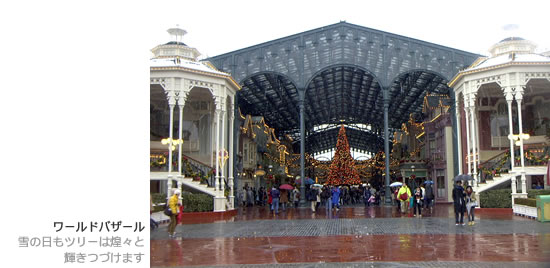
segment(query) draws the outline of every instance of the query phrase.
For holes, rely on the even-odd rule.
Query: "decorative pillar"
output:
[[[514,143],[514,139],[512,138],[513,134],[512,108],[513,94],[511,88],[508,88],[504,91],[506,91],[506,99],[508,106],[509,129],[509,135],[508,137],[510,141],[510,159],[511,165],[510,174],[514,173],[515,160]],[[512,176],[511,179],[512,194],[517,194],[516,176]]]
[[[389,96],[389,88],[385,88],[383,91],[383,96],[384,118],[384,140],[385,162],[385,204],[391,204],[391,200],[390,179],[390,157],[391,157],[389,149],[389,125],[388,112],[390,99]]]
[[[183,168],[182,165],[182,160],[183,156],[182,149],[183,142],[182,135],[183,129],[182,131],[183,121],[183,110],[185,105],[186,97],[185,98],[183,91],[178,98],[179,116],[179,134],[178,155],[178,175],[180,176],[184,175],[182,173]]]
[[[215,143],[216,147],[215,154],[215,177],[214,186],[215,190],[218,190],[219,186],[219,178],[220,180],[219,171],[220,173],[219,164],[219,137],[220,135],[219,130],[220,132],[219,125],[219,121],[221,110],[217,107],[216,111],[215,112],[216,124],[215,131],[216,133],[215,138],[216,136]]]
[[[221,171],[220,187],[219,191],[222,191],[222,195],[223,195],[225,188],[226,170],[225,161],[225,153],[224,155],[226,144],[226,134],[227,134],[225,130],[226,120],[226,107],[224,104],[222,107],[222,120],[221,127],[222,125],[221,136],[221,144],[220,153],[222,153],[220,160],[221,162],[220,164],[221,168],[220,173]]]
[[[233,134],[234,128],[234,106],[231,102],[230,109],[228,112],[229,116],[229,145],[228,149],[229,161],[229,174],[228,181],[230,189],[229,196],[230,204],[230,208],[234,210],[234,176],[233,172],[234,164],[234,132]]]
[[[467,154],[466,158],[468,170],[469,171],[465,174],[472,174],[471,164],[470,139],[470,130],[469,126],[470,122],[469,115],[469,94],[465,93],[463,94],[464,98],[464,104],[466,132]]]
[[[211,152],[215,151],[215,136],[214,132],[215,128],[215,111],[213,117],[210,117],[210,131],[211,135],[210,140],[210,150]],[[214,157],[210,157],[210,165],[213,169],[215,164],[214,161]],[[215,106],[215,101],[214,104]]]
[[[475,182],[478,182],[477,165],[477,157],[476,152],[477,154],[476,145],[476,136],[475,129],[476,131],[475,122],[475,95],[471,92],[469,98],[470,104],[470,108],[469,106],[470,112],[471,126],[470,131],[471,129],[472,147],[472,155],[473,173],[473,177]]]
[[[171,197],[170,196],[170,192],[172,187],[172,145],[171,143],[173,138],[173,118],[174,108],[176,104],[176,100],[173,95],[173,92],[170,91],[168,94],[169,114],[169,137],[170,143],[168,144],[169,154],[168,165],[167,188],[167,198]]]
[[[515,98],[517,103],[518,117],[519,126],[518,128],[520,137],[519,139],[520,143],[520,147],[521,173],[521,180],[522,194],[527,194],[526,186],[526,182],[524,158],[524,151],[522,123],[522,113],[521,104],[523,96],[523,90],[522,86],[518,85],[516,88],[515,93]]]
[[[301,178],[300,193],[300,204],[304,206],[306,201],[305,198],[305,160],[305,114],[304,116],[305,110],[304,97],[305,93],[301,93],[299,96],[300,126],[300,174]],[[304,92],[299,90],[298,92]]]
[[[455,131],[456,129],[457,144],[456,149],[457,147],[457,153],[458,157],[457,161],[458,165],[457,164],[458,170],[458,174],[455,174],[455,176],[459,174],[463,174],[464,173],[462,163],[463,154],[462,153],[461,124],[460,107],[459,102],[457,97],[455,97],[455,114],[456,126]],[[456,172],[456,167],[455,170]]]

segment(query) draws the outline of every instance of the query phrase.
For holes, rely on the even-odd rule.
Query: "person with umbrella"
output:
[[[286,211],[286,206],[289,200],[288,199],[288,190],[292,190],[294,188],[290,185],[288,184],[284,184],[280,186],[279,189],[281,189],[281,193],[280,200],[281,206],[283,211]]]
[[[465,225],[463,220],[466,207],[465,200],[465,191],[463,187],[462,186],[462,180],[457,180],[456,183],[452,193],[455,215],[455,225]]]

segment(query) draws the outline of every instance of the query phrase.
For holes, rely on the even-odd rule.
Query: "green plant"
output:
[[[182,200],[184,207],[184,212],[200,212],[213,211],[213,197],[209,195],[203,194],[193,194],[189,193],[191,194],[186,194],[182,195]]]
[[[528,190],[528,198],[536,199],[536,196],[541,195],[550,195],[550,190],[536,189],[531,189],[533,190]]]
[[[519,205],[523,205],[531,207],[536,207],[536,199],[530,198],[515,198],[514,201],[515,204]]]
[[[158,204],[167,202],[166,201],[166,194],[162,193],[152,193],[152,200],[153,204]]]
[[[491,190],[480,193],[480,200],[482,208],[512,208],[511,189],[500,189],[498,190]],[[530,199],[536,199],[536,195],[545,195],[550,194],[550,190],[536,190],[532,189],[527,191],[527,197]]]
[[[511,189],[501,189],[497,190],[493,190],[482,192],[480,195],[480,203],[482,208],[511,208],[512,206],[511,193]]]

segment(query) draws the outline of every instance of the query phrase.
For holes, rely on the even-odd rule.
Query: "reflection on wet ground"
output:
[[[529,267],[550,267],[550,223],[543,223],[513,215],[509,210],[476,210],[476,226],[455,226],[454,221],[454,212],[451,205],[441,204],[432,211],[425,211],[422,219],[400,214],[395,207],[350,207],[328,213],[322,206],[315,214],[305,208],[291,208],[274,216],[267,208],[249,208],[238,211],[237,215],[223,222],[178,225],[178,238],[169,239],[164,226],[151,233],[151,267],[200,266],[229,266],[243,264],[252,264],[287,267],[309,267],[313,264],[330,263],[332,267],[349,267],[364,262],[372,262],[374,267],[380,263],[396,267],[412,267],[403,265],[409,262],[416,262],[414,267],[442,267],[451,266],[466,261],[465,267],[494,267],[491,262],[503,263],[497,267],[514,267],[519,263]],[[437,261],[446,265],[438,266]]]

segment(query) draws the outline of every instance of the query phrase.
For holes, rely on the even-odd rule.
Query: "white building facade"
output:
[[[548,187],[547,176],[548,147],[550,140],[550,57],[535,53],[535,44],[522,38],[512,37],[503,40],[490,48],[491,56],[480,58],[469,67],[459,72],[448,85],[454,89],[456,110],[459,155],[459,173],[470,174],[475,178],[474,190],[479,193],[506,182],[511,182],[513,196],[526,196],[528,188],[542,183]]]
[[[180,189],[184,184],[214,197],[214,211],[223,211],[234,208],[233,173],[233,146],[235,94],[241,88],[228,73],[220,72],[207,62],[198,61],[200,54],[197,49],[189,47],[182,42],[182,38],[186,33],[184,29],[172,28],[167,31],[172,35],[173,41],[152,48],[153,57],[150,61],[150,115],[151,131],[150,135],[151,151],[151,179],[159,192],[166,192],[168,197],[176,187]],[[190,163],[199,168],[193,176],[207,176],[211,171],[213,175],[205,186],[190,176],[186,169],[186,163]]]

